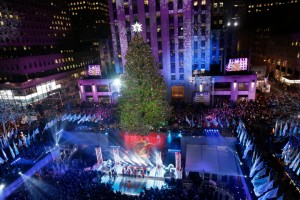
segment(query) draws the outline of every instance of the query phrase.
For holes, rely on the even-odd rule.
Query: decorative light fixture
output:
[[[132,25],[133,31],[133,32],[137,33],[142,32],[142,24],[141,24],[137,22],[134,22],[136,23]]]

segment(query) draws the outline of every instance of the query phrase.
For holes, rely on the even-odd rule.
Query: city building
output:
[[[239,23],[239,12],[230,7],[230,15],[227,19],[226,14],[229,7],[229,2],[226,9],[223,1],[200,0],[148,0],[140,1],[134,0],[130,1],[124,0],[109,0],[109,6],[110,24],[112,37],[113,53],[113,57],[116,69],[116,73],[120,74],[126,71],[126,62],[125,57],[129,43],[134,34],[131,27],[136,22],[142,24],[142,30],[141,34],[151,47],[155,60],[160,65],[160,71],[164,78],[168,89],[168,100],[174,100],[178,99],[187,102],[198,101],[206,103],[213,103],[213,95],[228,95],[230,100],[234,101],[245,95],[248,100],[255,100],[255,91],[251,87],[256,80],[255,74],[252,74],[247,66],[244,73],[226,72],[225,68],[228,66],[229,58],[237,57],[236,48],[237,44],[235,30]],[[237,3],[230,5],[236,8],[243,8],[243,1],[232,1]],[[243,91],[239,92],[239,83],[243,83]],[[206,82],[208,86],[200,88],[201,84],[205,86]],[[219,84],[222,91],[217,91]],[[227,87],[222,87],[223,82]],[[202,83],[201,80],[207,81]]]
[[[242,43],[241,48],[250,49],[249,56],[251,59],[251,69],[254,68],[259,72],[258,66],[261,66],[266,69],[265,73],[267,77],[281,81],[287,82],[294,82],[300,79],[299,52],[300,52],[299,45],[299,41],[300,25],[299,20],[300,14],[298,11],[300,7],[300,2],[296,0],[286,1],[262,0],[264,1],[253,0],[249,0],[246,5],[247,12],[245,18],[244,28],[246,35],[248,35]]]
[[[64,1],[56,0],[46,0],[42,1],[30,0],[25,1],[21,0],[16,0],[12,1],[1,1],[0,10],[0,77],[1,99],[14,101],[18,104],[23,106],[47,97],[53,93],[66,94],[78,95],[78,91],[77,84],[72,81],[85,74],[83,68],[87,65],[94,62],[92,57],[88,51],[75,52],[72,40],[70,40],[72,33],[72,29],[70,17],[67,10],[67,6]]]
[[[118,99],[120,92],[121,86],[120,79],[103,79],[101,74],[102,74],[100,65],[89,65],[86,73],[87,75],[78,80],[78,85],[80,96],[81,101],[88,102],[95,102],[107,104],[116,103]]]
[[[108,38],[110,36],[109,21],[108,8],[107,1],[103,0],[67,0],[67,4],[70,15],[71,22],[72,26],[72,40],[74,43],[74,51],[89,51],[89,55],[90,54],[94,56],[93,60],[98,63],[93,64],[99,64],[99,44],[100,39],[104,38]]]

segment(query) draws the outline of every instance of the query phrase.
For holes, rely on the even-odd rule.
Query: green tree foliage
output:
[[[125,73],[122,79],[123,83],[122,96],[119,101],[120,113],[120,122],[122,130],[133,132],[137,134],[147,134],[151,131],[155,130],[170,118],[171,108],[166,100],[166,96],[167,92],[165,83],[162,77],[159,73],[149,46],[144,41],[143,37],[139,35],[136,35],[130,44],[127,52],[126,59]]]

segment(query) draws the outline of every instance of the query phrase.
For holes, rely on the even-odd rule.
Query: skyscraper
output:
[[[131,27],[135,22],[142,24],[143,29],[141,33],[151,47],[154,56],[168,87],[168,99],[183,99],[187,102],[194,100],[196,95],[205,96],[204,100],[210,102],[210,97],[214,95],[214,83],[219,79],[206,72],[212,71],[211,64],[222,65],[224,48],[224,36],[220,37],[224,27],[224,13],[221,13],[225,4],[221,1],[217,1],[213,4],[214,1],[208,0],[146,0],[142,1],[136,0],[109,0],[109,6],[110,22],[113,46],[115,64],[117,73],[123,73],[126,62],[125,57],[129,43],[134,34]],[[228,75],[225,82],[229,82],[228,91],[233,87],[235,78],[230,79]],[[219,76],[224,69],[219,66],[217,71]],[[256,77],[250,77],[251,81],[246,81],[248,86],[248,82],[255,81]],[[234,96],[231,96],[231,100],[236,100],[238,93]],[[212,25],[212,20],[216,20],[216,24]],[[202,77],[196,77],[199,71]],[[216,12],[220,11],[219,20]],[[254,99],[253,95],[248,99]],[[212,10],[213,5],[216,9]],[[211,15],[215,11],[215,15]],[[215,33],[216,36],[212,37]]]
[[[0,8],[0,76],[1,98],[6,100],[10,99],[24,105],[45,97],[48,92],[57,90],[66,84],[60,83],[61,78],[67,77],[71,75],[78,76],[78,74],[74,74],[82,71],[82,67],[91,62],[91,57],[88,53],[82,52],[74,53],[74,47],[69,39],[71,34],[71,22],[65,1],[55,0],[46,0],[42,1],[32,0],[13,0],[11,1],[1,1]],[[73,84],[73,88],[74,90],[77,84]],[[71,87],[72,84],[68,83]]]

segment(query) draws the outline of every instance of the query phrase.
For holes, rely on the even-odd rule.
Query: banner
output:
[[[113,153],[115,164],[116,165],[120,164],[120,163],[119,148],[113,148]]]
[[[96,153],[97,163],[100,164],[103,162],[102,154],[101,147],[96,147],[95,149]]]
[[[176,170],[181,170],[181,152],[175,152],[175,158]]]
[[[124,143],[126,148],[128,149],[133,148],[137,145],[143,144],[145,147],[146,148],[152,147],[161,149],[165,147],[166,138],[165,134],[154,133],[150,133],[147,135],[128,134],[123,132],[122,134],[124,138]]]

